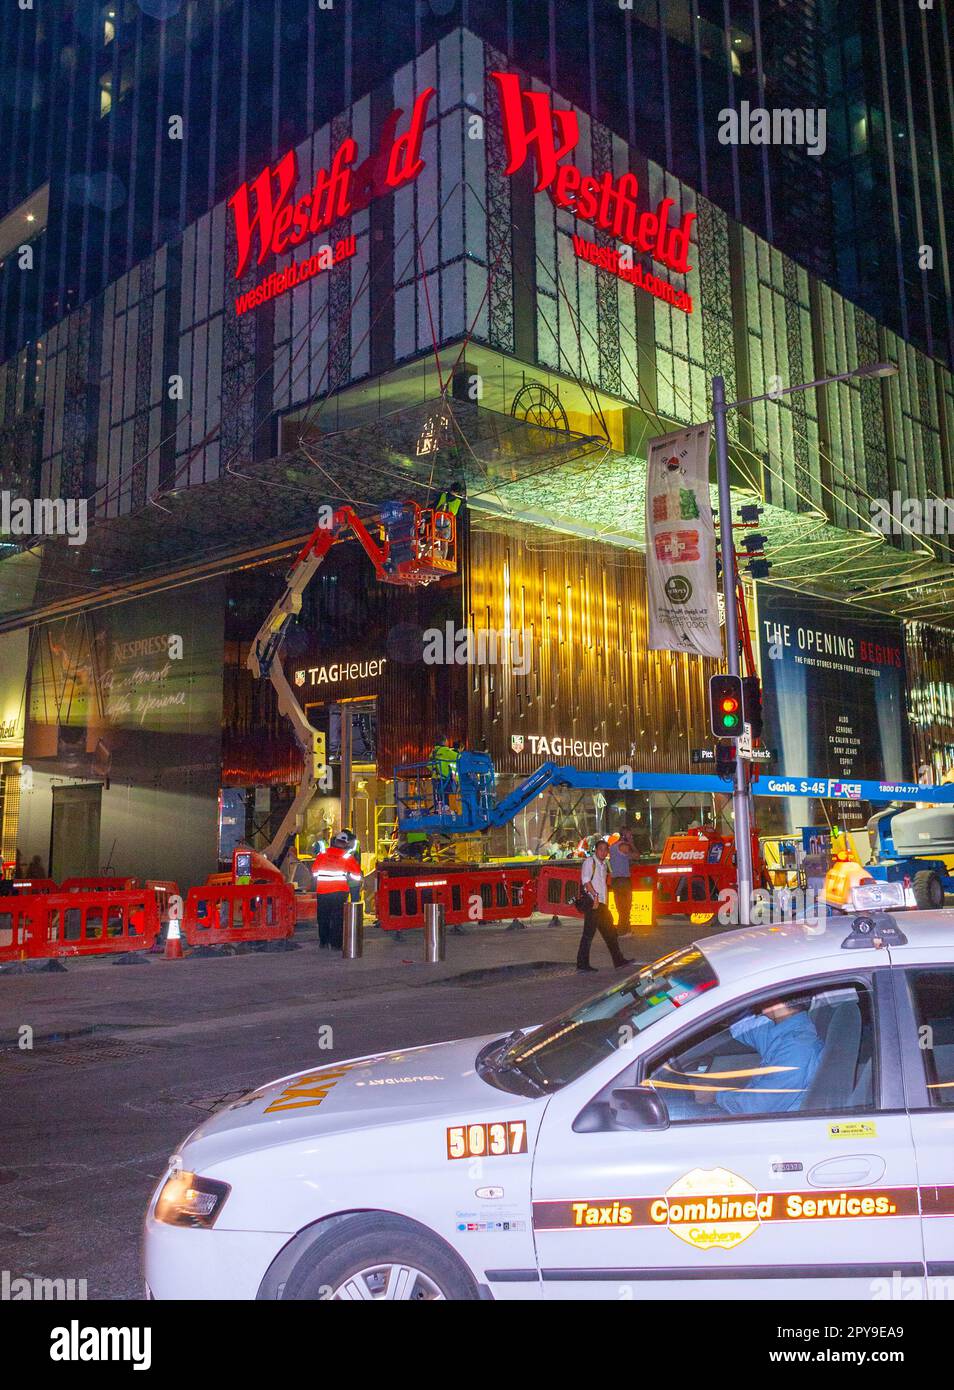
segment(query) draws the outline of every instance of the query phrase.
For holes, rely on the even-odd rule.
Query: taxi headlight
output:
[[[199,1177],[192,1172],[180,1171],[170,1175],[163,1186],[156,1204],[155,1219],[166,1224],[198,1228],[210,1228],[214,1223],[231,1189],[229,1184],[211,1179]]]

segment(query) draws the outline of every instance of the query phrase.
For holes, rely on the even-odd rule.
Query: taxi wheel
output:
[[[480,1296],[475,1281],[451,1249],[417,1224],[386,1213],[361,1213],[329,1228],[314,1241],[290,1274],[282,1294],[283,1300],[342,1301],[398,1300],[403,1301],[475,1300]]]

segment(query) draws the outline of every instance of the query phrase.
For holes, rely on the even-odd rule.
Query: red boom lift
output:
[[[323,772],[323,737],[309,722],[278,658],[289,628],[302,609],[302,594],[332,546],[354,535],[362,547],[382,582],[409,587],[429,584],[457,570],[457,542],[456,515],[440,507],[423,507],[412,501],[388,502],[377,516],[362,520],[352,507],[329,508],[301,550],[286,577],[286,588],[255,636],[246,664],[257,678],[267,676],[276,690],[279,712],[289,718],[304,756],[304,770],[296,796],[264,854],[272,863],[278,863],[301,822]]]

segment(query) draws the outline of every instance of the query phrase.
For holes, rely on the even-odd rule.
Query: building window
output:
[[[20,204],[0,220],[0,264],[13,252],[21,246],[33,242],[47,227],[49,200],[49,184],[47,183],[33,192]]]

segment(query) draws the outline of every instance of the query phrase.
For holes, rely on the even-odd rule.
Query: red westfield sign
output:
[[[554,109],[547,93],[523,90],[518,75],[493,71],[501,95],[504,135],[508,159],[505,173],[512,176],[532,155],[536,168],[535,192],[546,190],[556,205],[602,229],[680,274],[692,268],[688,263],[690,228],[696,214],[688,211],[677,227],[667,221],[674,201],[664,197],[654,211],[640,211],[636,202],[639,185],[635,175],[627,172],[616,178],[608,171],[599,177],[585,176],[576,164],[563,162],[579,144],[579,122],[571,109]]]
[[[404,133],[397,134],[404,112],[396,108],[385,121],[376,150],[358,164],[358,144],[350,136],[336,149],[327,168],[319,169],[310,189],[296,197],[299,169],[294,149],[238,189],[229,200],[237,241],[236,278],[243,276],[254,257],[259,266],[270,256],[285,253],[387,194],[415,180],[424,167],[421,151],[425,124],[434,89],[429,87],[416,98]],[[546,190],[554,203],[682,275],[691,268],[688,263],[690,228],[696,213],[687,212],[678,225],[668,222],[674,200],[664,197],[653,211],[637,205],[639,183],[634,173],[587,175],[568,158],[579,144],[579,119],[570,108],[555,108],[548,93],[524,90],[517,74],[493,72],[500,94],[507,159],[506,175],[514,174],[533,158],[536,173],[535,192]],[[236,301],[237,313],[255,307],[342,259],[327,246],[300,266],[274,273]],[[620,265],[604,263],[603,249],[584,243],[583,257],[675,303],[653,276],[645,283]],[[685,303],[676,305],[691,313],[691,299]]]
[[[258,234],[257,264],[261,264],[269,254],[280,254],[333,225],[337,221],[367,207],[372,201],[414,180],[424,166],[420,153],[425,120],[434,89],[430,87],[417,96],[406,133],[396,136],[403,111],[395,108],[385,122],[377,150],[355,168],[359,148],[351,137],[341,142],[327,169],[319,169],[312,188],[296,200],[292,197],[299,173],[295,150],[288,151],[274,167],[268,166],[252,181],[244,183],[229,200],[234,219],[238,248],[236,277],[242,276],[251,260],[253,233]]]

